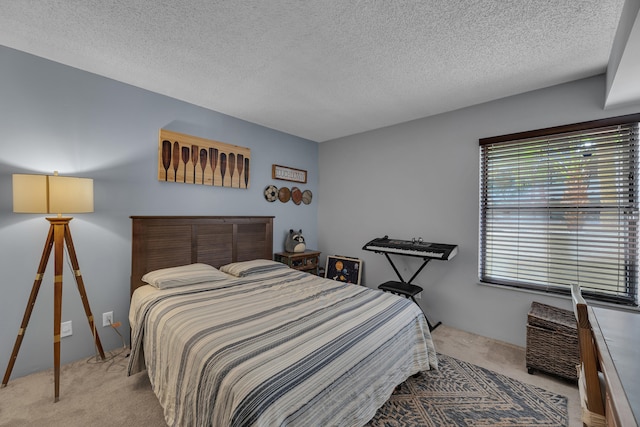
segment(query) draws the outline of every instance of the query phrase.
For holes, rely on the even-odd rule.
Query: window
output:
[[[480,140],[480,225],[479,278],[483,282],[556,293],[569,293],[571,283],[578,283],[586,295],[599,300],[631,305],[638,305],[638,139],[640,114]]]

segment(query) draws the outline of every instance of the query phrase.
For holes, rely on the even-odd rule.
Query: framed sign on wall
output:
[[[295,182],[303,183],[307,183],[307,171],[299,169],[292,168],[274,164],[272,166],[272,178],[277,179]]]

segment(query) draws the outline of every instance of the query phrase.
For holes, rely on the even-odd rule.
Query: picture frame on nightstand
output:
[[[337,255],[331,255],[326,257],[325,278],[348,283],[359,285],[361,284],[362,266],[362,260],[360,259]]]

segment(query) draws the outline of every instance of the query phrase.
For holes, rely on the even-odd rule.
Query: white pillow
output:
[[[288,268],[288,266],[282,263],[265,259],[258,259],[254,260],[232,263],[220,267],[220,271],[224,272],[237,277],[245,277],[250,275],[284,268]]]
[[[159,289],[164,289],[212,281],[228,280],[229,276],[210,265],[201,263],[192,264],[155,270],[147,273],[142,278],[143,281]]]

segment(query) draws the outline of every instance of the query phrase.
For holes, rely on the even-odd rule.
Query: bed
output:
[[[366,424],[399,384],[411,375],[437,367],[437,358],[427,323],[420,309],[410,301],[388,293],[322,278],[273,262],[273,217],[228,217],[132,217],[133,225],[130,323],[132,330],[128,375],[146,370],[153,389],[163,408],[167,424],[173,426],[357,426]]]

